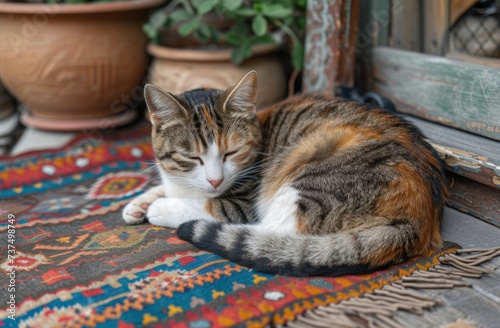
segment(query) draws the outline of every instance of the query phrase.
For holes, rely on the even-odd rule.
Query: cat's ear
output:
[[[182,119],[188,117],[188,112],[171,93],[164,91],[157,87],[151,84],[147,84],[144,89],[144,96],[149,113],[151,123],[155,126],[160,124],[163,121],[170,119]]]
[[[234,87],[227,90],[228,94],[223,106],[224,112],[229,107],[249,112],[254,113],[256,109],[255,105],[257,97],[257,75],[256,71],[252,70],[243,77]]]

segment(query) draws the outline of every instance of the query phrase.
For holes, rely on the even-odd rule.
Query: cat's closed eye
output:
[[[224,163],[227,159],[227,158],[237,153],[237,151],[232,151],[225,153],[223,159]]]
[[[204,165],[204,164],[203,160],[199,157],[188,157],[189,159],[198,161],[200,164],[200,165]]]

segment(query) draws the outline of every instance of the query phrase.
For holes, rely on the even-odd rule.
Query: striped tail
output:
[[[389,265],[399,263],[414,255],[418,242],[418,235],[415,228],[407,223],[379,226],[356,232],[342,232],[319,236],[307,235],[286,235],[264,230],[262,226],[256,225],[239,225],[223,224],[201,220],[185,222],[178,229],[177,233],[180,238],[189,242],[199,248],[216,254],[244,266],[266,273],[295,276],[337,276],[341,275],[366,273],[380,269]]]

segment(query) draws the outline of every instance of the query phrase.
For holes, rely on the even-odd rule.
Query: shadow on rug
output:
[[[121,218],[121,209],[131,198],[159,182],[151,168],[153,154],[150,146],[149,127],[132,133],[115,133],[102,139],[80,137],[62,149],[29,153],[13,158],[0,158],[0,229],[1,233],[0,292],[2,302],[0,306],[0,325],[27,327],[90,326],[121,327],[148,326],[205,328],[214,327],[258,327],[288,325],[292,327],[331,327],[333,322],[338,326],[399,326],[391,317],[399,309],[417,312],[436,305],[436,301],[406,288],[448,288],[467,285],[460,277],[480,277],[486,270],[478,265],[499,254],[499,249],[482,250],[467,257],[461,256],[457,245],[449,243],[442,249],[392,268],[366,275],[331,278],[293,278],[262,274],[234,264],[217,256],[199,250],[177,238],[174,230],[148,225],[127,226]],[[446,262],[454,267],[440,265]]]

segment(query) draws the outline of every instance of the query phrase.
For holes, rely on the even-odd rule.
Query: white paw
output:
[[[142,197],[138,197],[133,199],[130,203],[126,205],[122,213],[122,217],[127,224],[137,224],[145,221],[146,216],[146,212],[151,202],[148,198]]]
[[[122,213],[122,217],[127,224],[137,224],[142,222],[145,220],[145,216],[146,210],[140,207],[140,205],[133,203],[135,202],[130,202],[132,203],[127,204],[124,209]]]
[[[154,201],[149,207],[147,211],[146,216],[149,222],[154,225],[172,228],[178,228],[180,224],[198,218],[203,218],[203,212],[201,212],[201,208],[203,208],[203,201],[199,200],[176,198],[161,198]]]
[[[154,225],[175,228],[173,225],[168,223],[172,217],[175,206],[172,201],[172,199],[165,198],[161,198],[154,201],[149,207],[147,211],[146,216],[149,222]]]
[[[126,205],[122,213],[122,217],[127,224],[137,224],[145,221],[146,217],[146,212],[150,204],[154,202],[157,199],[163,196],[164,192],[162,186],[157,186],[150,189],[143,194],[133,199],[130,203]]]

